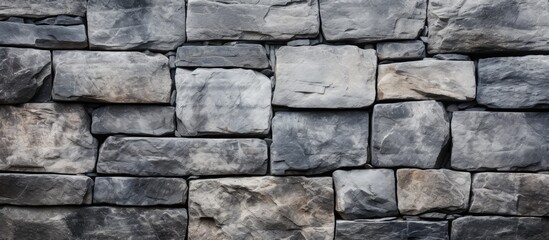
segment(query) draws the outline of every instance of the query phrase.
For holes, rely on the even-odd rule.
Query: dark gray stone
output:
[[[67,26],[84,24],[84,18],[82,17],[77,16],[73,16],[59,15],[61,16],[52,17],[33,22],[38,25],[56,25]]]
[[[173,178],[147,178],[125,177],[96,177],[95,180],[93,200],[94,204],[103,203],[119,205],[145,206],[156,205],[185,204],[187,199],[187,185],[185,179]]]
[[[449,240],[448,231],[449,227],[447,221],[405,221],[401,220],[389,221],[357,221],[337,220],[336,229],[336,240],[362,240],[367,239],[384,240],[407,239],[440,240]]]
[[[162,106],[122,105],[112,105],[98,108],[93,111],[92,118],[91,132],[95,134],[113,134],[146,135],[160,136],[169,135],[173,135],[175,128],[175,108],[170,106]]]
[[[88,44],[87,40],[86,29],[84,25],[63,26],[53,25],[38,25],[23,23],[0,21],[0,45],[5,45],[21,47],[30,47],[52,49],[79,49],[86,48]]]
[[[175,65],[179,67],[233,67],[242,68],[261,69],[268,68],[269,64],[265,48],[259,44],[235,44],[237,45],[209,46],[182,46],[177,49],[177,55]]]
[[[469,56],[460,54],[435,54],[433,57],[433,58],[441,60],[447,60],[464,61],[469,61],[471,60]]]
[[[377,44],[377,56],[379,60],[413,60],[422,59],[426,56],[425,50],[425,46],[423,42],[418,40],[410,40],[412,41],[388,42],[382,42]]]
[[[271,146],[271,174],[275,175],[294,174],[306,175],[323,173],[343,167],[355,167],[362,166],[367,163],[369,118],[367,112],[358,111],[352,112],[278,112],[273,119],[273,142]]]
[[[544,218],[526,217],[511,217],[489,216],[466,216],[454,220],[452,224],[451,239],[476,240],[490,239],[509,240],[544,240],[549,239],[549,219]]]
[[[7,0],[0,2],[0,17],[12,16],[31,17],[36,18],[59,15],[68,15],[85,16],[86,10],[86,0],[45,0],[47,1],[39,0]]]

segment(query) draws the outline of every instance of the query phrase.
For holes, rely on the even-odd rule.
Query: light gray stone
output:
[[[423,42],[418,40],[409,40],[411,41],[387,42],[382,42],[377,44],[377,56],[379,60],[412,60],[423,59],[426,54],[425,50],[425,46]]]
[[[32,103],[16,106],[0,106],[0,144],[0,171],[35,172],[80,173],[85,173],[94,171],[97,152],[97,140],[90,134],[90,120],[83,106],[74,104],[38,103]]]
[[[474,62],[470,61],[450,61],[444,60],[424,59],[426,60],[387,64],[379,65],[378,69],[377,88],[377,100],[400,100],[404,99],[421,100],[427,99],[457,101],[470,101],[475,99],[476,90],[475,71]]]
[[[187,199],[187,185],[185,179],[175,178],[147,178],[125,177],[96,177],[95,180],[93,200],[94,204],[103,203],[119,205],[143,206],[156,205],[185,204]]]
[[[173,135],[175,130],[175,108],[170,106],[153,106],[131,105],[111,105],[95,109],[92,114],[92,119],[91,132],[95,134],[113,134],[148,135],[158,136],[169,135]]]
[[[328,41],[349,40],[363,42],[373,42],[383,40],[408,39],[414,39],[418,37],[425,24],[427,0],[378,0],[360,1],[338,0],[319,0],[323,35]]]
[[[514,57],[501,57],[480,59],[478,65],[478,75],[479,77],[477,95],[477,103],[496,108],[549,108],[549,70],[549,56],[544,56],[530,55],[532,56]]]
[[[336,194],[336,203],[335,210],[345,219],[353,219],[397,216],[398,212],[396,200],[395,179],[394,171],[390,169],[369,169],[367,170],[356,170],[346,171],[338,170],[333,173],[333,177]]]
[[[429,31],[428,48],[429,53],[443,53],[447,52],[470,53],[497,52],[538,51],[549,51],[549,22],[545,20],[549,17],[549,4],[544,0],[502,0],[498,1],[488,0],[464,0],[460,1],[446,0],[430,0],[428,18]]]
[[[195,180],[190,181],[189,192],[189,240],[240,239],[320,239],[331,240],[334,236],[335,217],[333,212],[334,202],[333,198],[332,179],[328,177],[318,178],[290,177],[269,177],[234,178]]]
[[[40,0],[8,0],[0,2],[0,17],[12,16],[29,17],[36,18],[59,15],[68,15],[85,16],[86,10],[86,0],[46,0],[48,1]]]
[[[407,239],[441,240],[449,240],[448,231],[449,227],[447,221],[404,221],[400,220],[390,221],[358,221],[336,220],[336,240],[360,240],[369,239],[384,240]]]
[[[185,42],[185,21],[186,17],[185,6],[185,1],[177,0],[139,0],[135,1],[117,0],[88,0],[87,16],[88,30],[90,45],[91,49],[103,49],[110,50],[117,49],[121,50],[130,49],[146,49],[164,51],[172,50]]]
[[[188,0],[187,35],[189,41],[220,40],[288,40],[296,38],[303,38],[314,37],[318,35],[320,26],[319,21],[319,17],[318,4],[317,0],[259,0],[255,1],[243,0],[234,0],[230,1],[222,0]]]
[[[375,79],[377,62],[374,50],[364,50],[354,46],[339,46],[320,45],[316,46],[302,46],[296,47],[284,46],[276,51],[276,64],[275,69],[276,83],[273,100],[273,104],[299,108],[357,108],[370,106],[375,101]]]
[[[51,49],[79,49],[86,48],[88,44],[87,40],[86,29],[84,25],[63,26],[53,25],[38,25],[23,23],[3,21],[0,21],[0,45],[5,45],[21,47],[29,47]]]
[[[474,171],[492,170],[501,171],[530,171],[549,170],[549,140],[549,113],[490,112],[472,111],[465,112],[454,112],[451,125],[453,147],[452,145],[451,164],[452,168],[461,170]]]
[[[478,240],[488,239],[511,240],[544,240],[549,239],[549,219],[544,218],[526,217],[512,217],[490,216],[466,216],[456,219],[452,223],[451,239]]]
[[[396,174],[397,180],[397,196],[398,208],[401,214],[408,215],[416,215],[427,212],[439,211],[446,212],[465,212],[468,208],[471,183],[471,178],[470,173],[453,171],[445,169],[429,170],[407,169],[398,169]]]
[[[269,67],[269,63],[266,50],[261,44],[237,44],[236,45],[208,46],[182,46],[177,49],[177,56],[175,65],[179,67],[234,67],[241,68],[264,69]]]
[[[53,56],[54,76],[53,99],[63,101],[78,101],[124,103],[168,103],[170,99],[172,83],[170,76],[168,64],[168,58],[160,54],[149,55],[138,52],[108,52],[86,51],[54,51]]]
[[[413,102],[407,102],[383,104],[378,104],[374,106],[372,121],[372,138],[371,143],[372,165],[379,167],[402,167],[433,168],[441,166],[448,149],[446,148],[450,138],[450,121],[447,113],[444,108],[443,104],[435,101],[415,101]]]
[[[223,135],[239,134],[244,135],[263,135],[268,134],[270,127],[270,120],[272,115],[271,104],[271,80],[264,75],[256,71],[240,69],[222,69],[218,68],[210,69],[199,68],[193,71],[182,69],[177,69],[175,80],[177,94],[176,103],[177,131],[183,136],[212,135],[218,134]]]
[[[59,16],[51,17],[37,21],[34,22],[35,24],[40,25],[56,25],[67,26],[84,24],[84,17],[74,16],[61,15]]]
[[[343,167],[358,167],[367,163],[369,118],[367,112],[359,111],[347,111],[345,112],[278,112],[273,119],[273,142],[271,146],[271,174],[276,175],[292,174],[307,175],[325,173]]]
[[[187,211],[183,208],[162,209],[154,208],[131,208],[109,207],[82,207],[28,208],[4,206],[0,208],[0,230],[3,240],[25,240],[46,239],[50,240],[95,239],[184,239],[187,231]]]
[[[127,174],[143,176],[175,176],[198,175],[231,175],[235,174],[246,175],[255,175],[266,174],[268,162],[267,145],[264,140],[254,139],[202,139],[127,137],[116,136],[107,138],[100,150],[97,168],[97,173],[114,174]]]

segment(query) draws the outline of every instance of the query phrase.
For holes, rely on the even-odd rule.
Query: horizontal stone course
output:
[[[175,63],[176,67],[233,67],[240,68],[263,69],[269,67],[269,62],[265,48],[259,44],[235,44],[237,45],[207,46],[182,46],[177,49],[177,55]]]
[[[84,16],[86,12],[86,0],[56,0],[40,1],[18,0],[9,0],[0,2],[0,17],[11,16],[32,17],[36,17],[36,18],[59,15],[69,15]]]
[[[187,185],[185,179],[175,178],[151,178],[145,177],[141,178],[131,177],[95,177],[93,204],[99,204],[103,203],[119,205],[138,206],[163,205],[185,204],[187,199]]]
[[[28,47],[48,49],[82,49],[88,47],[88,41],[86,33],[86,29],[84,25],[63,26],[53,25],[36,25],[31,23],[17,22],[0,21],[0,46],[7,46]]]
[[[175,130],[175,108],[170,106],[151,106],[129,105],[110,105],[95,109],[92,114],[92,119],[91,132],[94,134],[117,134],[140,135],[150,135],[154,136],[173,135]]]
[[[547,230],[549,227],[549,220],[545,218],[525,217],[513,217],[491,216],[466,216],[452,221],[451,239],[469,239],[473,240],[490,239],[501,239],[540,240],[544,240],[549,238],[549,233]]]
[[[449,224],[445,221],[418,221],[414,220],[406,221],[401,220],[387,221],[366,221],[362,220],[358,221],[336,220],[336,235],[335,239],[340,240],[352,240],[375,239],[382,240],[405,239],[418,239],[441,240],[449,240],[448,232]]]

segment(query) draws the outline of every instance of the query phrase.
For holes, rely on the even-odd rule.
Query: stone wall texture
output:
[[[0,240],[128,239],[235,240],[512,240],[549,240],[549,0],[0,0]]]

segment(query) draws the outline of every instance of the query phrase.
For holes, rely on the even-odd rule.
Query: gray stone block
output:
[[[175,130],[175,108],[170,106],[153,106],[131,105],[112,105],[98,108],[93,111],[92,118],[91,132],[95,134],[113,134],[146,135],[158,136],[173,135]]]
[[[18,16],[23,17],[31,17],[36,18],[59,15],[66,15],[85,16],[86,10],[86,0],[54,0],[40,1],[18,0],[9,0],[0,2],[0,17]]]
[[[95,205],[102,203],[120,205],[139,206],[162,205],[185,204],[187,199],[187,185],[185,179],[175,178],[156,178],[116,177],[96,177],[95,180],[93,201]]]
[[[27,47],[51,49],[79,49],[86,48],[88,44],[87,40],[86,29],[84,25],[63,26],[53,25],[38,25],[23,23],[4,21],[0,21],[0,45],[4,45],[22,47]]]
[[[407,239],[443,240],[449,240],[448,231],[449,227],[447,221],[404,221],[400,220],[390,221],[358,221],[336,220],[336,240],[360,240],[369,239],[384,240]]]
[[[378,60],[415,60],[422,59],[426,56],[425,46],[423,42],[418,40],[409,40],[411,41],[388,42],[381,42],[376,45],[377,54]]]
[[[512,240],[544,240],[549,239],[549,219],[544,218],[526,217],[512,217],[490,216],[466,216],[454,220],[452,224],[451,239],[478,240],[489,239]]]
[[[178,67],[233,67],[240,68],[263,69],[269,67],[269,63],[266,50],[261,44],[237,44],[235,45],[209,46],[182,46],[177,49],[177,54],[175,64]]]

